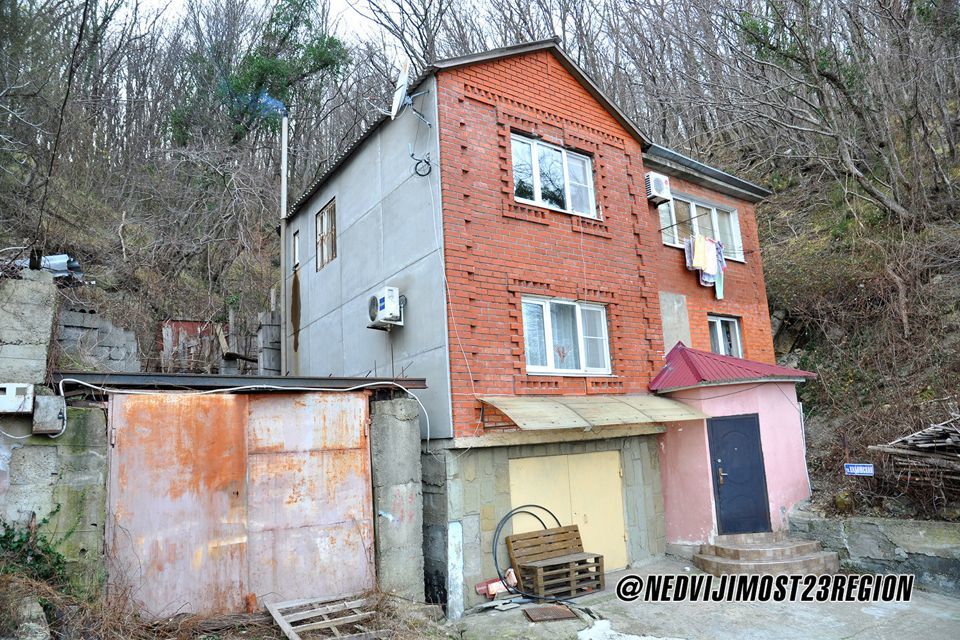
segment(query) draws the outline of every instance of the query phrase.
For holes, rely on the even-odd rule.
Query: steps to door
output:
[[[735,573],[762,574],[813,574],[836,573],[839,569],[838,553],[823,551],[819,542],[788,537],[784,531],[769,533],[755,533],[718,536],[713,544],[701,545],[699,553],[694,554],[693,561],[698,568],[715,575]]]

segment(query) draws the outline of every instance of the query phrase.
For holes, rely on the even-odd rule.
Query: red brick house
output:
[[[429,592],[455,615],[480,599],[472,585],[496,575],[490,546],[499,519],[512,508],[530,503],[546,506],[562,523],[579,523],[586,545],[604,553],[610,570],[638,563],[664,552],[669,544],[696,544],[739,527],[760,532],[785,526],[778,514],[807,495],[799,410],[788,420],[789,444],[777,451],[791,460],[789,477],[775,481],[764,474],[758,424],[780,438],[779,418],[797,407],[792,385],[803,372],[726,369],[739,377],[700,378],[685,388],[665,387],[655,396],[649,386],[678,341],[698,351],[773,365],[774,357],[754,209],[767,190],[653,144],[551,39],[438,62],[411,83],[412,104],[395,119],[383,117],[333,163],[293,206],[285,222],[286,368],[289,375],[407,375],[427,378],[428,390],[422,393],[425,558]],[[735,429],[757,434],[755,461],[766,484],[749,520],[724,522],[722,495],[700,497],[697,522],[682,519],[684,487],[712,491],[707,425],[713,397],[701,388],[728,385],[726,393],[751,393],[763,382],[792,397],[767,420],[760,408]],[[686,264],[683,241],[698,234],[724,244],[723,288],[704,286]],[[395,287],[402,303],[402,326],[377,320],[377,299],[384,287]],[[658,206],[648,195],[647,177],[668,177],[670,198]],[[526,514],[511,521],[506,532],[540,527]],[[696,453],[690,477],[681,451]],[[781,481],[799,490],[777,493]]]

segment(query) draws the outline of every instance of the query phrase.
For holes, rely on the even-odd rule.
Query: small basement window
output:
[[[527,373],[570,374],[607,374],[611,372],[606,314],[606,308],[601,305],[546,298],[523,298],[522,303],[524,337]]]
[[[718,354],[743,358],[740,322],[738,318],[715,316],[708,316],[708,320],[710,332],[711,351]]]
[[[300,246],[299,231],[295,231],[293,235],[292,242],[292,255],[293,257],[292,270],[296,270],[299,266],[300,262]]]
[[[316,266],[317,272],[336,257],[337,250],[336,243],[336,209],[335,200],[331,200],[316,216],[316,235],[317,254]]]
[[[516,200],[590,218],[598,218],[594,190],[592,161],[590,157],[570,151],[560,147],[517,135],[512,135],[512,158]]]
[[[724,257],[738,261],[744,261],[744,253],[737,211],[721,208],[676,196],[671,201],[662,204],[658,207],[663,244],[682,248],[684,238],[698,234],[721,241],[724,247]]]

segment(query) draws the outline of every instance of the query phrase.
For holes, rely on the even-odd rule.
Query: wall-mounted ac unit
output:
[[[395,326],[403,326],[403,309],[404,297],[400,295],[399,289],[395,287],[385,287],[369,298],[368,307],[369,323],[368,328],[388,330]]]
[[[653,172],[648,172],[645,176],[647,197],[654,205],[659,205],[665,202],[669,202],[672,198],[668,176]]]

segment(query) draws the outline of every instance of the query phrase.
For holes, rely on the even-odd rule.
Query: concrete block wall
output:
[[[383,592],[394,593],[418,603],[424,600],[423,511],[422,475],[420,453],[419,407],[416,401],[410,398],[375,400],[371,404],[371,441],[373,496],[375,509],[376,563],[378,585]]]
[[[69,408],[67,412],[67,428],[61,437],[53,438],[44,435],[21,438],[31,432],[31,418],[0,417],[0,427],[7,435],[0,434],[0,520],[22,527],[35,515],[38,522],[49,518],[43,529],[67,560],[68,575],[75,586],[87,590],[99,588],[104,577],[103,564],[104,527],[106,516],[106,483],[108,447],[106,414],[103,410],[94,408]]]
[[[141,370],[138,342],[134,332],[116,326],[107,318],[98,314],[73,310],[64,310],[60,315],[60,325],[58,335],[59,356],[58,365],[62,369],[90,370],[120,372],[137,372]]]
[[[658,455],[655,435],[569,442],[437,451],[424,455],[426,502],[435,503],[434,507],[425,510],[425,555],[428,574],[444,571],[448,617],[457,618],[464,610],[487,600],[475,593],[474,584],[497,576],[491,551],[496,527],[499,521],[511,508],[509,461],[515,458],[574,454],[619,450],[622,456],[624,509],[628,546],[628,560],[633,565],[665,552],[666,540]],[[513,530],[508,523],[501,534],[498,557],[503,571],[508,566],[504,538]],[[430,461],[429,477],[426,470],[428,457]],[[445,503],[445,521],[443,509],[436,505]]]
[[[57,294],[52,275],[43,271],[22,270],[20,279],[0,279],[0,370],[1,382],[32,383],[42,383],[46,380],[48,351],[51,339]]]

